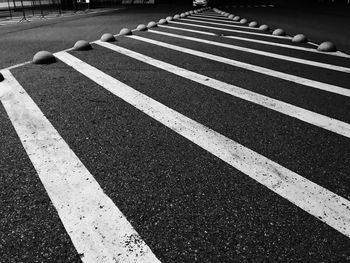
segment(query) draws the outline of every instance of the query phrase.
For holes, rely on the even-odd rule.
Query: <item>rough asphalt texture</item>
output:
[[[47,66],[27,65],[11,71],[76,154],[162,262],[350,262],[350,240],[333,229],[197,146],[188,141],[108,92],[61,62]],[[70,52],[75,56],[173,109],[205,125],[344,197],[350,199],[349,179],[350,141],[346,138],[211,89],[95,45],[89,52]],[[3,262],[80,262],[79,258],[25,152],[2,106],[0,112],[1,153],[0,158],[1,173],[0,252]],[[46,22],[1,28],[0,49],[3,67],[29,60],[36,51],[44,49],[54,52],[71,47],[78,39],[96,40],[105,32],[118,33],[122,27],[134,28],[139,24],[158,19],[193,8],[173,5],[130,9],[68,21]],[[120,36],[115,44],[172,64],[317,112],[348,122],[350,106],[345,98],[260,74],[148,44]],[[148,32],[138,32],[137,35],[242,61],[342,86],[350,82],[349,75],[335,72],[188,41],[158,35]],[[158,28],[158,30],[228,43],[345,66],[350,66],[349,60],[321,55],[307,55],[303,52],[291,51],[238,41]],[[259,11],[243,10],[239,15],[254,18]],[[320,32],[313,30],[310,39],[315,39]],[[272,17],[273,9],[269,9],[265,16]],[[341,36],[334,41],[342,43]],[[282,43],[286,40],[273,40]]]

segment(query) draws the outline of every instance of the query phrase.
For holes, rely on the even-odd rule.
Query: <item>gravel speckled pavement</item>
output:
[[[1,262],[300,262],[350,262],[350,112],[350,56],[343,52],[318,52],[314,43],[292,43],[290,37],[277,37],[244,24],[238,24],[211,9],[201,11],[145,31],[133,31],[132,36],[118,36],[119,30],[125,27],[133,29],[139,25],[194,9],[189,6],[132,7],[109,13],[56,22],[46,21],[0,29],[1,72],[6,79],[0,83],[0,248]],[[254,9],[227,10],[243,17],[268,24],[273,29],[279,26],[272,21],[271,9],[261,7]],[[7,67],[27,61],[40,49],[53,52],[57,62],[47,65],[26,64],[9,69]],[[87,51],[65,50],[81,39],[92,41],[92,49]],[[103,33],[115,33],[116,41],[108,43],[97,41]],[[310,26],[303,31],[316,43],[320,33]],[[290,34],[301,33],[292,25],[281,20],[281,26]],[[329,38],[344,52],[342,37]]]

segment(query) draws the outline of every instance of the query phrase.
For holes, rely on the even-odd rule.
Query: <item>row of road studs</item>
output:
[[[204,8],[198,9],[185,12],[164,18],[160,19],[158,22],[150,21],[147,25],[141,24],[137,26],[134,30],[130,30],[129,28],[122,28],[118,35],[114,36],[114,35],[110,33],[106,33],[101,36],[100,40],[104,42],[112,42],[116,40],[115,36],[131,35],[133,31],[145,31],[151,28],[157,27],[158,24],[161,25],[167,24],[169,21],[176,20],[180,20],[190,15],[200,13],[207,10],[212,9],[209,6]],[[265,24],[259,26],[258,22],[254,21],[249,21],[245,18],[241,18],[240,16],[228,13],[223,11],[216,8],[213,8],[212,10],[217,13],[231,20],[238,22],[242,24],[248,24],[248,27],[258,27],[262,31],[270,31],[270,27]],[[53,54],[47,51],[38,51],[34,56],[31,63],[38,64],[50,64],[55,62],[56,60]],[[82,51],[91,50],[92,48],[91,43],[85,40],[78,40],[75,44],[70,50]],[[324,52],[334,52],[337,50],[335,44],[329,41],[326,41],[317,46],[317,50]],[[297,43],[304,43],[308,42],[307,37],[303,34],[297,34],[291,38],[291,41]],[[281,36],[286,36],[286,32],[282,28],[278,28],[272,31],[272,35]],[[3,76],[0,72],[0,81],[4,80]]]

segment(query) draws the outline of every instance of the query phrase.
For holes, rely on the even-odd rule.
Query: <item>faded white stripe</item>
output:
[[[16,131],[52,202],[55,207],[64,226],[83,262],[91,263],[114,262],[145,262],[150,263],[159,262],[148,246],[144,242],[130,224],[122,213],[102,190],[98,183],[44,115],[35,103],[8,70],[2,70],[5,80],[0,83],[0,99]]]
[[[196,144],[258,182],[335,229],[346,236],[350,237],[350,201],[312,182],[290,170],[255,152],[232,140],[156,101],[84,62],[65,52],[60,52],[55,54],[62,61],[104,88],[149,116],[153,118],[172,130]]]
[[[250,64],[226,58],[203,52],[174,45],[163,42],[134,35],[128,37],[132,38],[149,43],[167,48],[181,52],[208,59],[223,63],[242,68],[270,76],[282,79],[313,88],[345,96],[350,97],[350,89],[346,89],[341,87],[312,80],[304,78],[281,72]]]

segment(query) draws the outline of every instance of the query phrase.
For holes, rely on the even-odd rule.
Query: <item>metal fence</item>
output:
[[[28,15],[39,15],[44,17],[48,12],[54,12],[61,13],[61,0],[0,0],[0,17],[8,17],[12,18],[12,16],[18,16],[22,15],[24,20]]]

